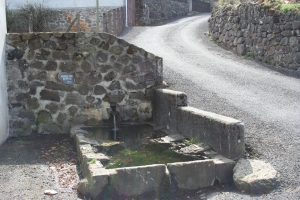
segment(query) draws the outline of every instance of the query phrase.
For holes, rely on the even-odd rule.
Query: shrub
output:
[[[9,10],[7,5],[7,15],[6,13],[8,26],[8,32],[28,32],[29,30],[29,16],[31,16],[32,26],[32,31],[35,32],[42,32],[49,31],[48,24],[51,21],[57,17],[58,13],[58,11],[52,9],[47,7],[44,5],[44,1],[40,2],[30,3],[28,3],[21,5],[19,5],[19,9],[17,10]]]
[[[8,8],[9,6],[10,5],[6,4],[6,17],[7,31],[10,30],[11,30],[11,29],[14,25],[15,21],[13,15],[14,17],[13,12],[13,11]]]
[[[240,1],[238,0],[219,0],[218,3],[218,5],[224,6],[227,5],[236,5],[240,4]]]
[[[293,4],[282,4],[280,8],[281,12],[286,13],[290,11],[292,11],[296,13],[300,13],[300,3],[297,3]]]

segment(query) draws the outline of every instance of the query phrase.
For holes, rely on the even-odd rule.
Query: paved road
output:
[[[207,199],[300,199],[300,91],[300,78],[287,71],[279,71],[274,67],[268,67],[254,61],[237,56],[221,48],[209,41],[209,37],[204,34],[208,29],[208,22],[209,14],[200,14],[191,17],[187,17],[158,26],[130,28],[122,34],[122,38],[164,59],[164,78],[172,89],[183,91],[187,93],[189,98],[189,105],[204,110],[209,111],[239,119],[245,123],[246,131],[246,142],[252,146],[259,154],[259,158],[272,164],[281,174],[282,184],[277,190],[268,195],[250,196],[242,193],[225,191],[211,194]]]

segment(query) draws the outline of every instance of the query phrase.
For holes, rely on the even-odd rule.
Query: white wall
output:
[[[5,56],[5,51],[6,31],[6,25],[5,4],[5,0],[0,0],[0,52],[0,147],[7,138],[8,136],[8,126],[7,95],[6,77]]]
[[[96,0],[44,0],[45,5],[46,5],[51,8],[65,8],[84,7],[96,7]],[[99,2],[99,6],[102,7],[118,7],[125,6],[125,0],[98,0]],[[18,5],[20,5],[24,4],[28,2],[30,3],[39,2],[43,2],[43,0],[7,0],[8,4],[10,9],[17,9],[18,7]]]

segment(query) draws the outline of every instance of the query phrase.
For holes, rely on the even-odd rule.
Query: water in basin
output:
[[[194,160],[196,159],[194,158],[177,153],[170,149],[170,145],[166,144],[160,144],[152,141],[153,139],[162,137],[166,134],[161,131],[155,131],[151,125],[147,124],[138,124],[129,123],[125,124],[118,124],[118,131],[113,130],[112,126],[105,126],[105,125],[94,127],[84,127],[90,134],[86,136],[96,140],[100,143],[100,147],[97,148],[99,153],[103,153],[110,157],[110,161],[108,163],[104,163],[105,168],[115,168],[146,165],[155,164],[164,164],[176,162],[182,162]],[[110,145],[105,145],[101,146],[101,144],[112,144]]]

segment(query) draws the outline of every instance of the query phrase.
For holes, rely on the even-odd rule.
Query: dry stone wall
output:
[[[8,101],[10,120],[9,118],[10,136],[28,135],[33,132],[42,133],[67,133],[72,124],[82,124],[91,125],[111,119],[109,107],[116,104],[118,113],[117,117],[118,121],[143,121],[152,119],[152,107],[151,98],[152,90],[162,84],[162,59],[144,50],[106,33],[80,33],[41,33],[7,34],[6,62]],[[65,84],[62,80],[61,75],[71,75],[70,84]],[[72,77],[75,81],[72,85]]]
[[[177,17],[186,15],[189,11],[189,6],[187,3],[183,3],[170,0],[136,0],[136,25],[139,26],[146,26],[156,22],[158,22]]]
[[[300,70],[300,15],[290,12],[284,14],[271,9],[263,4],[241,4],[235,8],[236,7],[215,7],[213,10],[212,15],[209,21],[209,28],[212,38],[222,46],[229,50],[231,50],[239,55],[246,55],[257,59],[264,62],[294,70]]]

